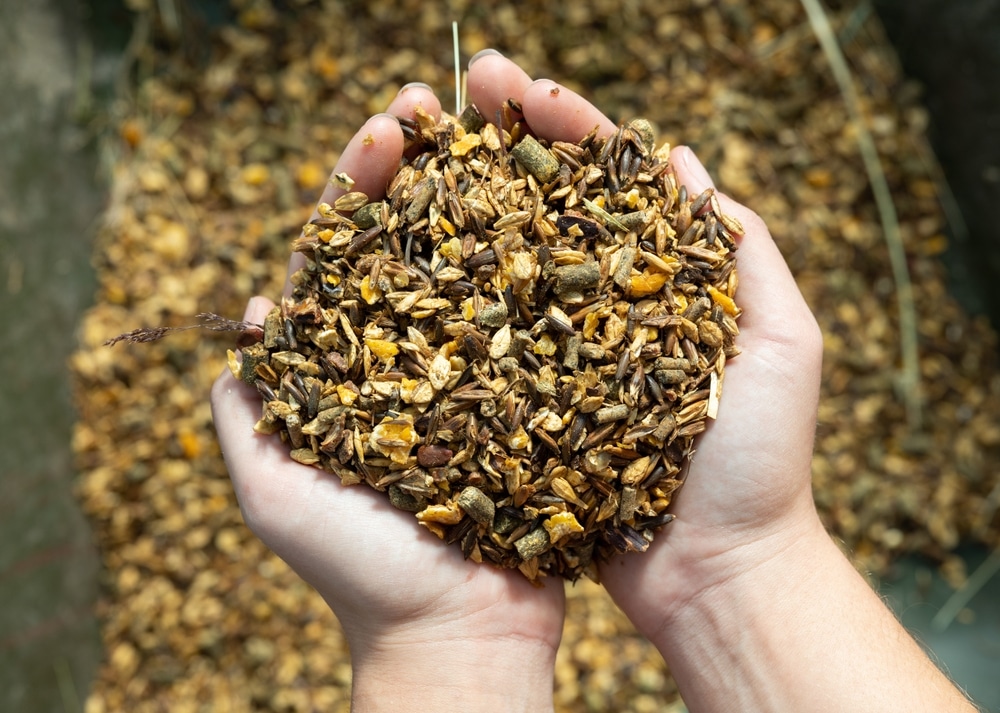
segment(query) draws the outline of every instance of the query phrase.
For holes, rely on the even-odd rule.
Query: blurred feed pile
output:
[[[212,32],[207,45],[155,10],[165,4],[134,2],[141,32],[133,46],[136,82],[118,118],[111,202],[94,258],[101,285],[72,362],[80,416],[74,443],[81,475],[78,493],[96,528],[106,570],[101,615],[107,655],[86,711],[348,710],[350,662],[336,622],[322,601],[244,529],[212,430],[208,393],[233,339],[190,330],[150,345],[102,347],[103,340],[136,327],[187,324],[202,310],[239,318],[249,295],[280,295],[291,240],[306,220],[342,147],[370,113],[381,112],[404,82],[423,81],[438,89],[445,108],[454,107],[451,21],[460,21],[463,61],[483,47],[497,47],[533,74],[563,81],[591,98],[615,120],[645,115],[659,127],[661,140],[693,145],[723,189],[765,216],[827,336],[815,469],[816,494],[824,520],[864,569],[879,573],[900,553],[921,552],[947,564],[957,586],[963,574],[947,553],[962,540],[999,544],[1000,471],[994,467],[1000,440],[1000,385],[995,336],[984,321],[965,315],[946,292],[941,260],[944,228],[918,94],[904,83],[876,22],[852,4],[832,8],[831,20],[850,60],[899,212],[916,294],[925,407],[923,431],[911,434],[896,386],[900,351],[896,296],[882,232],[844,102],[797,0],[592,0],[569,4],[494,3],[488,10],[465,2],[288,2],[280,13],[268,1],[233,0],[236,21]],[[598,587],[583,581],[571,589],[570,612],[557,670],[556,710],[650,710],[677,694],[657,653],[639,638]]]

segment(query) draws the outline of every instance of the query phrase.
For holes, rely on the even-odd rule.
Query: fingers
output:
[[[691,149],[685,146],[679,146],[671,151],[671,160],[678,178],[681,184],[687,186],[689,195],[698,195],[707,188],[715,186],[714,182],[703,165]]]
[[[739,287],[736,298],[742,309],[739,344],[749,353],[756,350],[774,354],[778,357],[800,360],[812,370],[818,369],[818,361],[822,352],[822,337],[814,317],[803,297],[786,263],[763,220],[755,213],[719,191],[718,196],[723,212],[739,220],[746,232],[738,240],[737,267],[739,278]],[[688,188],[688,195],[696,195],[715,184],[690,147],[680,146],[670,153],[680,183]]]
[[[435,118],[440,117],[441,109],[440,101],[428,85],[418,82],[414,82],[403,86],[397,95],[386,109],[386,113],[396,116],[411,119],[416,119],[415,110],[418,106]]]
[[[494,50],[484,50],[471,58],[467,78],[467,89],[470,101],[477,107],[480,113],[487,121],[495,122],[497,113],[510,98],[520,103],[526,89],[532,82],[532,78],[517,65]],[[515,122],[521,117],[515,114],[512,118]],[[503,128],[510,128],[508,124]]]
[[[352,190],[362,192],[372,199],[377,199],[384,195],[387,184],[397,170],[402,156],[404,139],[398,120],[393,115],[386,113],[372,116],[352,138],[343,152],[318,202],[331,204],[347,190],[332,180],[334,176],[345,174],[355,182]],[[289,261],[284,291],[285,297],[291,294],[290,276],[305,265],[305,257],[299,253],[293,253]],[[318,210],[314,210],[310,220],[319,217]]]
[[[551,80],[540,79],[526,88],[521,100],[525,120],[536,135],[545,139],[578,142],[598,126],[598,136],[609,136],[615,132],[616,125],[588,101],[575,92]]]
[[[211,404],[214,423],[225,460],[239,501],[249,524],[259,518],[254,514],[266,510],[266,505],[257,506],[258,502],[276,499],[274,493],[261,491],[259,473],[275,472],[288,458],[287,453],[281,453],[279,439],[257,436],[252,430],[261,412],[261,397],[256,391],[234,377],[226,368],[216,380],[211,390]],[[273,306],[271,301],[262,297],[254,297],[249,302],[244,316],[245,320],[260,324]],[[265,484],[269,487],[284,487],[278,479],[271,479]]]
[[[356,182],[351,190],[365,193],[372,201],[384,197],[386,186],[398,169],[403,150],[403,134],[396,117],[415,119],[415,110],[418,105],[434,117],[439,117],[441,110],[440,102],[427,85],[415,83],[404,86],[389,105],[385,113],[375,115],[368,120],[348,143],[334,169],[334,175],[345,173]],[[331,203],[347,191],[343,188],[328,183],[319,202]]]
[[[440,119],[441,109],[440,101],[428,85],[418,82],[412,82],[402,87],[397,95],[386,109],[386,113],[405,119],[416,120],[416,110],[418,106],[436,119]],[[418,147],[414,146],[407,151],[407,158],[412,159],[419,151]]]
[[[346,174],[355,182],[351,190],[363,192],[371,198],[376,199],[384,195],[387,183],[398,168],[403,148],[403,135],[397,119],[391,114],[386,113],[371,117],[354,136],[345,148],[333,171],[334,175]],[[347,190],[334,182],[327,185],[319,201],[331,204]]]
[[[582,96],[550,80],[545,79],[534,81],[516,64],[493,50],[485,50],[471,58],[467,82],[470,99],[488,121],[496,121],[496,112],[504,106],[508,99],[512,99],[522,106],[524,118],[535,134],[547,140],[578,141],[584,137],[597,125],[601,136],[609,135],[617,129],[614,123]]]
[[[428,86],[418,83],[404,85],[385,112],[371,117],[354,136],[345,148],[330,178],[345,173],[355,182],[351,190],[364,193],[372,200],[377,200],[384,196],[386,187],[398,169],[403,153],[404,137],[396,117],[415,118],[415,108],[419,106],[436,118],[440,116],[441,109],[440,102]],[[327,184],[318,202],[331,204],[348,190],[332,181]],[[302,254],[294,253],[290,259],[287,273],[289,277],[306,263]],[[291,295],[290,281],[286,280],[285,295]],[[318,217],[318,211],[314,211],[310,220]]]

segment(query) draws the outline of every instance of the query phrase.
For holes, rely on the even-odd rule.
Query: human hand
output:
[[[810,474],[822,354],[822,335],[762,219],[720,192],[722,210],[742,223],[746,232],[738,241],[739,304],[744,310],[737,342],[743,353],[728,365],[718,417],[698,439],[685,484],[671,507],[676,519],[644,552],[615,557],[600,567],[603,583],[622,610],[665,657],[689,709],[696,710],[840,711],[845,710],[973,710],[968,701],[931,662],[825,533],[813,503]],[[607,136],[615,127],[588,102],[547,80],[534,82],[504,57],[483,57],[470,68],[469,86],[480,92],[483,111],[511,96],[520,102],[527,124],[550,139],[578,140],[596,125]],[[695,196],[713,183],[690,149],[678,147],[670,155],[680,182]]]
[[[615,558],[600,569],[604,585],[641,631],[649,633],[661,624],[665,612],[674,612],[680,604],[733,573],[734,568],[753,566],[751,550],[758,549],[762,557],[779,544],[774,538],[795,537],[818,524],[810,488],[810,468],[823,342],[818,327],[761,218],[720,192],[723,211],[741,220],[746,234],[738,240],[739,304],[744,311],[737,343],[743,353],[727,365],[718,419],[700,436],[686,481],[671,508],[676,518],[645,553]],[[467,85],[482,92],[480,108],[486,116],[510,96],[521,103],[527,124],[550,139],[578,140],[597,125],[604,136],[613,133],[616,125],[584,99],[564,89],[554,95],[549,80],[533,81],[508,59],[495,55],[483,57],[471,66]],[[670,153],[680,182],[694,196],[714,184],[690,148],[678,147]]]
[[[254,434],[253,427],[260,414],[260,395],[225,372],[217,380],[212,391],[213,413],[222,448],[245,521],[256,534],[324,597],[341,622],[350,646],[354,668],[354,710],[438,707],[467,710],[515,710],[551,706],[554,661],[564,619],[564,592],[561,580],[549,580],[543,588],[533,587],[519,572],[466,563],[457,547],[446,547],[434,535],[418,526],[412,515],[393,508],[383,495],[362,487],[344,487],[334,475],[291,461],[287,446],[274,437]],[[413,118],[415,105],[438,117],[441,106],[431,91],[421,86],[407,86],[389,106],[388,113],[372,117],[347,145],[333,173],[347,172],[356,182],[354,188],[374,199],[382,196],[402,157],[403,135],[395,115]],[[245,319],[261,324],[273,303],[259,296],[250,301]],[[328,186],[320,201],[332,203],[342,191]]]
[[[818,402],[823,342],[819,328],[762,219],[752,211],[719,192],[723,212],[740,220],[746,232],[737,241],[738,303],[743,311],[736,343],[742,354],[727,363],[718,416],[699,437],[683,487],[677,492],[671,511],[676,518],[643,555],[615,558],[600,569],[605,586],[638,629],[653,639],[677,617],[685,617],[685,606],[707,592],[735,582],[741,574],[763,565],[791,545],[828,540],[814,506],[811,485],[811,464]],[[682,146],[671,153],[680,182],[693,196],[715,185],[693,153]]]

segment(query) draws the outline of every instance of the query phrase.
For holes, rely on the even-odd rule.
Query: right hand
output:
[[[677,519],[658,534],[647,553],[615,557],[600,568],[606,588],[641,631],[649,635],[703,591],[725,581],[805,534],[823,533],[813,503],[810,474],[822,354],[822,338],[818,326],[763,221],[750,210],[720,193],[721,208],[743,224],[746,234],[738,240],[739,305],[743,308],[737,345],[743,352],[727,365],[718,417],[699,438],[686,480],[671,509]],[[528,125],[548,139],[577,140],[597,125],[604,136],[613,132],[616,125],[588,102],[564,88],[554,95],[552,81],[533,81],[513,63],[497,54],[480,57],[470,67],[468,85],[480,89],[486,117],[509,96],[520,102]],[[714,184],[690,148],[680,146],[670,154],[680,181],[693,196]]]

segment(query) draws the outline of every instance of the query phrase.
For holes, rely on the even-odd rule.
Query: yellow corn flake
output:
[[[462,250],[462,242],[458,237],[454,237],[448,241],[444,242],[440,245],[439,251],[442,256],[449,259],[457,259],[461,258]]]
[[[237,379],[241,379],[241,364],[233,350],[229,349],[227,352],[227,365],[233,376]]]
[[[246,184],[254,186],[261,186],[269,180],[270,174],[268,167],[262,163],[253,163],[244,167],[241,172],[241,178]]]
[[[462,521],[464,513],[455,502],[450,502],[445,505],[430,505],[416,514],[417,519],[423,524],[432,523],[447,525],[455,525]]]
[[[399,348],[397,344],[388,340],[372,338],[365,338],[365,345],[370,349],[371,353],[381,360],[386,360],[395,356],[399,353]]]
[[[551,516],[542,523],[549,535],[550,540],[553,544],[566,537],[584,530],[583,526],[579,523],[573,513],[569,512],[559,512]]]
[[[360,289],[361,295],[367,304],[373,304],[379,301],[382,296],[382,292],[378,287],[371,284],[368,276],[365,276],[361,282]]]
[[[591,312],[585,315],[583,329],[583,334],[584,338],[589,340],[593,338],[596,333],[600,323],[600,316],[595,312]]]
[[[201,453],[201,445],[197,435],[191,431],[186,429],[179,432],[177,438],[179,444],[185,457],[189,459],[194,459]]]
[[[435,523],[427,521],[418,522],[440,539],[444,540],[447,534],[445,527]]]
[[[721,306],[725,312],[731,316],[735,317],[739,315],[740,311],[735,302],[732,298],[712,286],[708,286],[707,290],[715,303]]]
[[[359,395],[357,392],[343,385],[338,385],[336,389],[340,403],[345,406],[350,406],[355,402]]]
[[[399,397],[406,403],[412,403],[415,390],[420,382],[416,379],[402,378],[399,383]]]
[[[373,429],[369,437],[369,445],[377,452],[390,458],[393,462],[405,464],[414,445],[419,441],[419,437],[413,425],[412,415],[402,414],[395,418],[386,418]]]
[[[527,449],[530,444],[530,438],[522,426],[518,426],[516,430],[508,436],[507,441],[508,447],[513,450],[518,450]]]
[[[667,276],[661,272],[653,272],[645,271],[639,275],[632,276],[630,282],[630,292],[633,297],[638,297],[651,295],[656,293],[663,287],[666,282]]]
[[[463,319],[470,321],[474,319],[476,312],[472,297],[462,301],[461,308]]]
[[[482,144],[482,137],[477,133],[470,133],[450,145],[450,151],[452,156],[464,156]]]
[[[534,346],[532,351],[536,354],[547,356],[553,356],[556,352],[557,346],[548,333],[543,333]]]
[[[314,189],[322,186],[326,178],[326,174],[322,166],[317,161],[306,161],[297,168],[295,176],[296,181],[300,188],[307,189]]]
[[[341,276],[331,273],[327,273],[324,278],[326,283],[334,287],[338,286],[341,282]]]
[[[456,227],[447,219],[442,215],[438,217],[437,223],[448,235],[455,236],[456,232]]]

